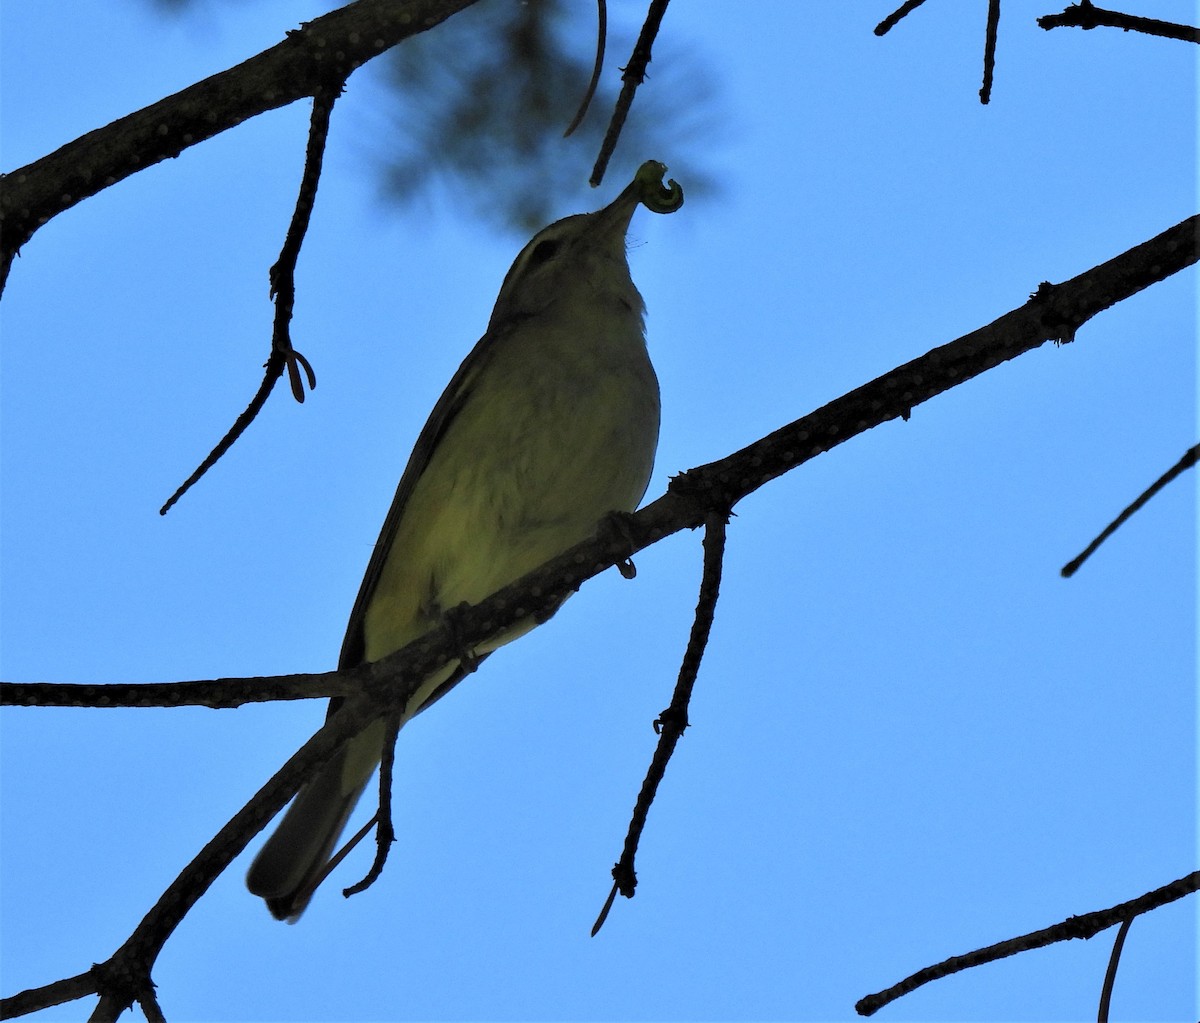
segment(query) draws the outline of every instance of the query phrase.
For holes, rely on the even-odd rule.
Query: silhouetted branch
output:
[[[402,722],[401,714],[394,714],[389,721],[383,743],[378,786],[379,796],[378,811],[373,819],[376,824],[377,840],[376,856],[367,874],[357,883],[343,890],[343,896],[348,898],[367,889],[381,876],[391,845],[396,842],[391,807],[395,747]],[[359,841],[357,835],[355,840],[347,845],[346,851]]]
[[[319,182],[333,105],[344,86],[344,78],[319,89],[314,98],[303,174],[292,218],[278,259],[269,272],[270,296],[275,302],[271,351],[264,368],[264,378],[251,402],[210,453],[158,511],[162,516],[224,455],[261,411],[276,382],[286,367],[294,399],[301,404],[304,400],[304,386],[299,369],[304,368],[309,389],[315,389],[315,373],[307,359],[293,347],[290,335],[290,322],[293,314],[295,297],[295,271],[303,241],[309,224]]]
[[[1000,11],[1000,0],[989,0],[986,28],[983,79],[980,94],[981,103],[985,105],[989,103],[993,83]]]
[[[1066,577],[1072,576],[1100,545],[1126,521],[1150,500],[1156,493],[1189,468],[1195,466],[1200,455],[1200,444],[1191,448],[1165,473],[1161,476],[1117,516],[1087,547],[1083,552],[1061,569],[1061,576]]]
[[[1070,917],[1058,924],[960,956],[953,957],[935,965],[921,970],[888,989],[861,999],[855,1007],[859,1015],[868,1016],[900,997],[934,980],[1022,952],[1074,938],[1088,939],[1107,928],[1184,897],[1200,889],[1200,871],[1196,871],[1160,888],[1129,901],[1106,909]]]
[[[84,973],[71,977],[62,979],[37,988],[28,989],[15,995],[0,999],[0,1019],[13,1019],[46,1008],[68,1003],[97,992],[96,980],[91,970]]]
[[[614,151],[637,89],[645,79],[645,70],[651,59],[651,49],[667,7],[669,0],[651,0],[646,20],[636,42],[630,59],[622,75],[623,87],[614,107],[612,117],[589,181],[594,188],[601,183],[609,161]]]
[[[122,683],[96,684],[36,682],[32,683],[0,682],[0,706],[119,708],[155,708],[189,706],[202,706],[217,709],[233,709],[249,703],[352,695],[360,690],[363,673],[361,668],[350,671],[157,683]]]
[[[149,974],[166,940],[216,878],[297,792],[304,781],[329,760],[345,741],[365,728],[378,714],[379,703],[366,699],[344,705],[259,791],[198,853],[166,890],[126,940],[109,959],[72,980],[25,991],[0,1002],[0,1018],[11,1018],[93,993],[102,995],[92,1019],[113,1020],[136,1001],[144,1000],[152,987]],[[413,679],[412,689],[420,683]]]
[[[692,628],[670,704],[653,723],[659,740],[638,796],[620,859],[612,869],[614,884],[590,933],[594,937],[603,926],[617,893],[632,899],[636,888],[635,857],[648,814],[678,741],[688,726],[688,708],[704,652],[707,646],[719,594],[729,512],[718,507],[708,512],[705,518],[703,573]],[[675,481],[682,488],[686,486],[688,477],[686,473]]]
[[[1000,0],[989,0],[986,27],[982,85],[979,92],[981,104],[989,104],[993,84],[1000,12]],[[874,28],[874,33],[878,36],[883,36],[905,17],[921,6],[924,0],[907,0],[901,6],[890,14]]]
[[[1200,30],[1193,26],[1175,23],[1108,10],[1096,7],[1088,0],[1070,5],[1060,14],[1042,16],[1037,19],[1038,25],[1047,31],[1059,27],[1078,27],[1087,30],[1102,26],[1119,28],[1125,31],[1133,31],[1200,44]]]
[[[1133,915],[1125,918],[1118,929],[1102,986],[1101,995],[1098,1011],[1098,1023],[1108,1023],[1112,992],[1123,946],[1134,917]]]
[[[313,95],[332,78],[343,80],[355,69],[406,38],[431,28],[477,0],[360,0],[291,30],[284,41],[232,68],[212,76],[154,104],[86,134],[50,154],[5,175],[0,193],[0,222],[4,228],[0,248],[0,291],[14,255],[36,230],[58,214],[115,183],[257,115]]]
[[[923,4],[926,0],[906,0],[901,6],[890,14],[874,28],[874,33],[878,36],[882,36],[892,29],[896,24]]]
[[[597,44],[593,70],[583,98],[576,114],[564,132],[564,138],[573,134],[585,117],[598,86],[603,66],[606,45],[607,25],[607,9],[606,0],[597,0]]]

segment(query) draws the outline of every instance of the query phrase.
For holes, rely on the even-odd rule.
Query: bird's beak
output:
[[[598,232],[605,237],[624,237],[628,229],[632,216],[640,201],[640,189],[636,178],[610,203],[595,213]]]

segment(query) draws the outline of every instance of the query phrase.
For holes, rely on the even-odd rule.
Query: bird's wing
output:
[[[490,359],[496,338],[486,334],[475,346],[460,366],[435,405],[418,438],[398,486],[375,546],[351,612],[339,659],[339,670],[353,667],[363,663],[365,649],[364,626],[365,616],[413,490],[431,460],[440,441],[470,395],[479,372]]]

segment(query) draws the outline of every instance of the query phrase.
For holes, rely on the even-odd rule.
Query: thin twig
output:
[[[703,574],[693,624],[670,705],[653,724],[659,740],[636,802],[621,856],[612,871],[614,885],[591,931],[593,937],[602,928],[617,892],[628,898],[633,898],[636,887],[635,856],[649,811],[677,743],[688,725],[688,706],[711,630],[720,587],[729,509],[719,507],[705,515]]]
[[[986,30],[984,61],[983,80],[979,95],[982,104],[987,105],[990,100],[994,75],[996,50],[998,35],[998,26],[1000,15],[1000,0],[989,0]]]
[[[860,1015],[869,1016],[891,1002],[932,981],[1022,952],[1074,938],[1088,939],[1107,928],[1184,897],[1200,889],[1200,871],[1195,871],[1167,885],[1110,908],[1072,917],[1052,926],[995,944],[961,956],[956,956],[921,970],[886,990],[863,998],[854,1006]]]
[[[606,44],[607,26],[607,11],[606,0],[597,0],[598,18],[596,55],[592,75],[577,113],[567,128],[564,132],[564,138],[573,134],[585,117],[597,88],[602,70]]]
[[[389,719],[386,733],[383,742],[379,779],[379,804],[375,819],[377,823],[377,849],[375,858],[366,876],[356,884],[343,890],[343,896],[348,898],[367,889],[379,878],[385,865],[391,845],[395,842],[395,836],[392,813],[392,794],[395,747],[403,716],[397,713]]]
[[[306,370],[309,389],[315,388],[315,374],[306,359],[293,348],[290,336],[290,322],[293,314],[295,297],[295,272],[300,252],[311,218],[321,174],[333,106],[344,87],[344,81],[339,81],[330,86],[319,90],[314,98],[306,150],[304,170],[291,221],[278,259],[269,271],[270,293],[276,305],[272,337],[272,355],[281,354],[286,365],[294,399],[301,404],[304,400],[304,389],[300,378],[298,364]]]
[[[1103,984],[1098,1011],[1098,1023],[1108,1023],[1112,991],[1115,983],[1115,979],[1120,958],[1125,940],[1134,918],[1130,915],[1120,925],[1114,943]]]
[[[371,817],[336,853],[332,855],[319,872],[304,885],[297,889],[291,900],[294,905],[305,905],[315,892],[353,850],[370,832],[377,824],[378,814]]]
[[[258,415],[277,381],[286,367],[293,395],[298,402],[304,402],[304,390],[299,369],[305,370],[309,389],[316,388],[315,374],[307,359],[292,347],[289,328],[295,301],[295,268],[311,216],[320,176],[332,108],[342,88],[342,80],[334,86],[320,89],[314,98],[303,175],[296,203],[279,258],[270,270],[270,294],[275,302],[271,352],[265,365],[263,380],[248,406],[208,455],[158,511],[163,516],[234,444]]]
[[[1140,495],[1113,520],[1080,554],[1061,569],[1061,575],[1066,578],[1070,578],[1104,541],[1154,496],[1160,490],[1185,471],[1195,465],[1200,457],[1200,444],[1191,448],[1165,473]]]
[[[1077,27],[1088,30],[1098,27],[1110,27],[1194,43],[1200,43],[1200,29],[1189,25],[1175,23],[1103,9],[1095,6],[1087,0],[1078,4],[1072,4],[1059,14],[1037,17],[1037,24],[1047,31],[1059,27]]]
[[[891,13],[874,28],[874,35],[882,36],[892,29],[896,24],[923,4],[926,0],[906,0],[900,7]]]
[[[257,391],[246,408],[238,417],[233,425],[201,463],[177,489],[159,510],[159,515],[165,515],[170,509],[225,453],[255,418],[264,405],[284,367],[284,359],[281,353],[273,351],[264,366],[264,376]]]
[[[645,70],[651,59],[651,49],[667,7],[670,0],[651,0],[646,20],[636,42],[629,62],[622,74],[623,87],[614,106],[613,113],[589,181],[594,188],[601,182],[632,104],[635,92],[645,78]]]

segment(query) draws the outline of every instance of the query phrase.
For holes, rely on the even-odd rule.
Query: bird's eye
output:
[[[548,261],[553,258],[561,246],[561,240],[553,238],[541,240],[532,250],[528,261],[530,265],[537,265]]]

